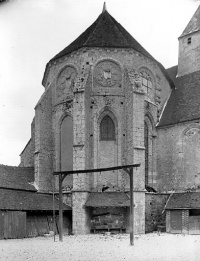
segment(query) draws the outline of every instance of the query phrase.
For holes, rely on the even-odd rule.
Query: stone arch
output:
[[[62,171],[69,170],[73,170],[73,118],[71,114],[72,113],[65,112],[61,117],[58,124],[59,128],[59,162],[60,170]],[[74,176],[70,175],[65,178],[65,179],[62,186],[68,189],[72,188],[73,182],[73,177]]]
[[[187,189],[192,188],[200,188],[200,125],[196,123],[192,123],[183,130],[181,134],[181,144],[182,146],[180,151],[179,154],[182,155],[182,166],[181,166],[183,178],[181,181],[182,181],[182,186],[187,187]]]
[[[109,58],[103,58],[99,60],[94,64],[93,71],[92,70],[93,78],[92,76],[93,82],[93,86],[95,86],[105,88],[118,88],[122,89],[123,87],[123,80],[122,65],[117,61],[113,59]],[[110,71],[106,73],[106,69]]]
[[[98,138],[100,141],[100,125],[102,120],[106,115],[110,117],[112,120],[114,124],[115,132],[115,139],[117,142],[118,136],[118,124],[117,117],[116,117],[114,112],[111,107],[107,106],[105,106],[99,113],[98,122],[97,120],[98,132]]]
[[[155,160],[156,162],[155,155],[155,142],[154,138],[155,134],[155,123],[151,114],[149,112],[145,115],[144,122],[144,137],[145,157],[145,185],[153,186],[154,182],[155,184],[155,179],[154,175],[155,171]]]
[[[70,64],[67,64],[61,68],[60,69],[58,72],[56,79],[56,95],[58,99],[61,99],[63,95],[64,96],[69,95],[73,93],[74,83],[75,79],[77,76],[77,69],[74,65]]]
[[[96,127],[97,125],[96,144],[96,148],[95,146],[97,161],[97,167],[101,168],[102,167],[108,167],[117,166],[118,164],[118,123],[117,118],[115,114],[111,108],[107,106],[106,106],[99,112],[98,116],[97,121]],[[119,186],[118,185],[118,172],[115,172],[111,171],[109,172],[104,172],[96,174],[94,178],[94,186],[100,187],[104,186],[108,186],[112,191],[113,187]],[[100,135],[100,129],[102,120],[107,116],[111,119],[114,125],[115,133],[115,139],[107,140],[101,140]]]

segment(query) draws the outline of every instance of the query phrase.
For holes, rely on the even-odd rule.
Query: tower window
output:
[[[191,44],[191,37],[190,37],[187,39],[187,43],[190,44]]]
[[[102,120],[100,126],[100,140],[115,140],[115,126],[113,121],[107,114]]]

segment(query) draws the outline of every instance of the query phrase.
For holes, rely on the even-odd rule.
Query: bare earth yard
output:
[[[164,233],[159,234],[155,233],[140,236],[136,235],[134,241],[134,246],[130,246],[129,238],[129,234],[107,235],[103,235],[64,236],[63,242],[59,242],[58,236],[56,236],[56,242],[54,242],[53,237],[42,237],[26,239],[0,240],[0,260],[13,261],[13,260],[18,261],[30,260],[39,261],[57,261],[55,260],[64,261],[64,260],[71,261],[108,261],[113,260],[117,261],[130,260],[134,260],[138,261],[142,260],[149,261],[189,261],[200,260],[200,235],[175,235]]]

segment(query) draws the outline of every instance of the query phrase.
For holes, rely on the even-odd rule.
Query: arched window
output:
[[[111,140],[115,140],[115,126],[113,121],[107,114],[102,120],[100,124],[100,140],[106,140],[104,141],[108,140],[107,141]]]
[[[148,185],[148,180],[149,164],[149,132],[147,123],[145,121],[144,126],[144,138],[145,154],[145,185]]]

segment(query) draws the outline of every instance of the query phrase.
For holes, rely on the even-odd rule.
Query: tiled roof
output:
[[[37,193],[38,192],[22,191],[7,189],[0,189],[0,210],[33,210],[31,211],[38,210],[43,211],[53,210],[53,200],[52,195]],[[59,203],[57,199],[55,199],[55,210],[59,210]],[[68,205],[63,204],[63,210],[71,210],[71,207],[67,206]]]
[[[184,193],[176,193],[172,194],[165,208],[166,209],[200,209],[200,193],[198,192],[188,192]]]
[[[165,126],[182,122],[198,119],[200,119],[200,71],[176,78],[174,82],[175,82],[176,89],[173,89],[170,96],[165,108],[158,126]]]
[[[50,60],[46,67],[44,76],[43,81],[43,85],[44,83],[45,75],[48,69],[49,63],[83,47],[97,47],[118,48],[131,48],[137,51],[147,57],[155,61],[161,69],[173,88],[173,83],[167,73],[163,66],[150,55],[120,24],[105,10],[99,15],[99,16],[95,22],[88,28],[74,41]]]
[[[122,192],[94,192],[90,194],[85,204],[86,207],[129,207],[130,205],[130,200],[126,193]]]
[[[83,47],[99,47],[122,48],[133,48],[148,57],[153,58],[133,37],[114,19],[107,11],[103,11],[99,16],[95,22],[88,28],[74,41],[68,46],[54,57],[52,60],[63,57],[63,56]]]
[[[178,65],[174,66],[170,68],[166,69],[169,76],[173,81],[175,80],[178,72],[178,66],[176,66]]]
[[[189,34],[200,30],[200,6],[199,6],[195,13],[184,30],[180,37],[182,37]]]
[[[36,191],[35,187],[32,185],[30,184],[34,182],[34,168],[28,167],[17,167],[2,165],[0,165],[0,187],[8,188],[21,189],[25,190]]]

